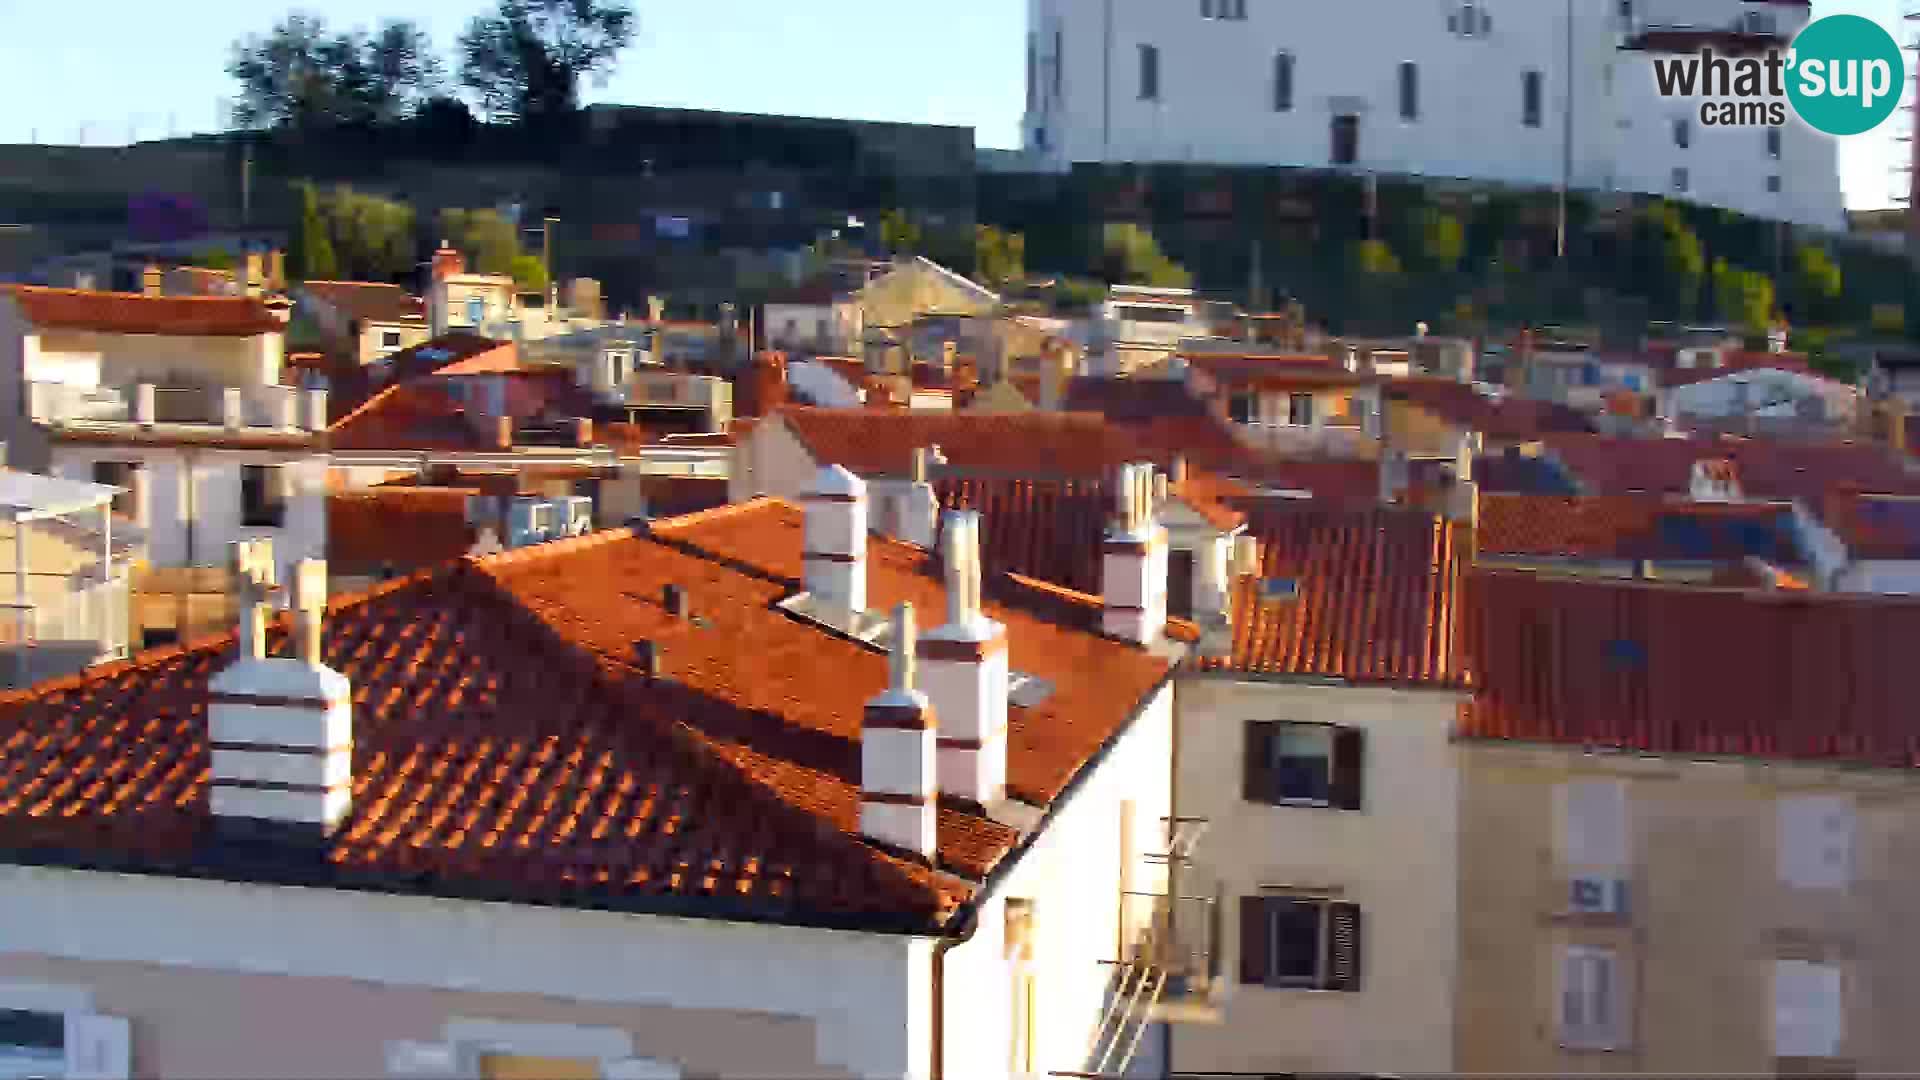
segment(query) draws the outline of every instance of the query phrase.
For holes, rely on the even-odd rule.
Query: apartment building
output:
[[[1378,0],[1305,12],[1271,0],[1197,0],[1145,5],[1099,0],[1029,0],[1024,145],[1031,159],[1059,169],[1077,162],[1163,162],[1268,165],[1481,180],[1513,185],[1663,195],[1834,231],[1845,229],[1834,140],[1795,122],[1779,128],[1703,126],[1695,100],[1659,96],[1653,72],[1654,57],[1712,46],[1722,53],[1786,45],[1812,14],[1806,4],[1705,0],[1583,0],[1567,5],[1456,0],[1407,7]]]
[[[0,705],[0,751],[21,765],[0,772],[0,907],[11,930],[0,950],[1,1054],[73,1076],[729,1076],[1012,1077],[1083,1068],[1091,1046],[1124,1044],[1106,1006],[1118,970],[1152,967],[1155,903],[1127,909],[1128,897],[1163,895],[1165,871],[1145,857],[1177,843],[1171,805],[1172,670],[1187,632],[1154,619],[1154,522],[1136,471],[1132,517],[1101,551],[1109,599],[979,570],[977,516],[951,517],[939,553],[867,536],[865,484],[844,469],[824,468],[801,507],[772,499],[448,565],[328,602],[322,563],[303,561],[285,591],[263,544],[238,544],[234,570],[245,586],[237,636],[151,651]],[[290,592],[290,617],[266,607],[274,592]]]

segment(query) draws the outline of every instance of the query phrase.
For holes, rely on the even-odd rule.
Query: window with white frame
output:
[[[1621,985],[1617,955],[1612,949],[1573,945],[1562,947],[1560,958],[1557,1033],[1561,1045],[1591,1049],[1614,1049],[1621,1040],[1620,1015]]]
[[[1291,393],[1288,397],[1288,424],[1295,426],[1310,426],[1314,419],[1314,399],[1311,393]]]
[[[1847,888],[1853,880],[1855,813],[1852,797],[1844,794],[1809,793],[1783,796],[1778,803],[1778,870],[1781,883],[1797,888],[1834,890]]]
[[[1602,870],[1622,869],[1628,861],[1626,785],[1624,781],[1610,778],[1567,780],[1556,791],[1556,809],[1559,861],[1563,867]]]
[[[1773,1019],[1774,1053],[1776,1058],[1820,1059],[1838,1056],[1843,1036],[1843,990],[1841,969],[1834,965],[1802,960],[1776,960],[1773,979]]]

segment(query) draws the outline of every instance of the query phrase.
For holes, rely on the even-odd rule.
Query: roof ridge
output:
[[[357,406],[328,425],[325,430],[328,435],[337,433],[347,423],[358,418],[378,403],[399,391],[406,383],[397,381],[377,391]]]
[[[626,526],[526,546],[485,555],[468,555],[462,557],[462,564],[479,569],[513,565],[558,557],[636,537],[635,531]]]
[[[781,505],[799,508],[789,500],[769,495],[760,495],[743,502],[731,503],[650,522],[647,531],[652,534],[670,534],[687,528],[741,515],[775,505]]]

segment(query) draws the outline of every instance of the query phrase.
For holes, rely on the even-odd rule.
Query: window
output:
[[[551,529],[553,522],[552,504],[541,503],[530,508],[530,527],[537,531],[545,531]]]
[[[1229,402],[1229,417],[1234,423],[1249,424],[1257,422],[1258,414],[1257,397],[1249,393],[1233,394]]]
[[[1743,14],[1744,29],[1747,33],[1758,34],[1773,34],[1777,28],[1774,18],[1771,13],[1749,11]]]
[[[1246,0],[1201,0],[1201,13],[1203,18],[1221,20],[1244,20],[1246,16]]]
[[[1624,782],[1611,779],[1590,779],[1564,782],[1556,791],[1560,861],[1563,866],[1573,868],[1618,870],[1628,862],[1626,789]]]
[[[1056,25],[1053,36],[1053,54],[1050,74],[1051,96],[1056,102],[1062,99],[1064,56],[1063,30]]]
[[[1597,1049],[1612,1049],[1618,1042],[1618,997],[1620,982],[1617,976],[1617,959],[1613,950],[1581,946],[1566,946],[1561,953],[1558,1025],[1559,1040],[1563,1045]]]
[[[1138,47],[1139,63],[1139,89],[1138,96],[1140,100],[1157,101],[1160,97],[1158,53],[1157,46],[1143,44]]]
[[[1278,805],[1318,806],[1346,810],[1362,809],[1364,733],[1358,728],[1312,723],[1249,721],[1246,728],[1244,795],[1247,801]]]
[[[1689,177],[1688,170],[1684,167],[1675,167],[1672,172],[1672,187],[1675,192],[1686,192],[1689,187]]]
[[[1447,22],[1449,31],[1464,37],[1484,36],[1490,33],[1492,25],[1491,16],[1484,12],[1476,3],[1468,2],[1460,6],[1457,12],[1449,14]]]
[[[1799,960],[1776,960],[1774,974],[1774,1055],[1778,1058],[1831,1058],[1837,1056],[1843,1036],[1842,981],[1840,968],[1832,965]]]
[[[1778,193],[1782,190],[1781,177],[1777,174],[1771,174],[1766,179],[1766,190],[1770,193]]]
[[[1634,17],[1634,5],[1633,0],[1618,0],[1617,9],[1618,18],[1623,22],[1630,24]]]
[[[403,334],[399,331],[381,331],[381,347],[388,349],[397,349],[401,347]]]
[[[131,519],[138,519],[141,483],[141,465],[137,462],[115,461],[99,461],[94,464],[92,472],[94,483],[122,489],[113,497],[111,509],[115,513]]]
[[[1242,983],[1275,987],[1356,992],[1361,986],[1361,914],[1357,904],[1318,897],[1276,895],[1242,897],[1240,913],[1240,962]]]
[[[1769,127],[1765,131],[1765,148],[1768,157],[1775,160],[1780,159],[1782,154],[1782,136],[1781,129]]]
[[[1293,96],[1294,56],[1289,52],[1284,51],[1276,54],[1274,61],[1273,88],[1273,110],[1280,112],[1292,111],[1293,106]]]
[[[287,471],[285,466],[269,465],[243,465],[241,471],[242,526],[247,527],[281,527],[284,522],[287,493]]]
[[[1288,397],[1288,424],[1296,426],[1309,426],[1314,422],[1314,399],[1310,393],[1291,393]]]
[[[1522,95],[1523,99],[1523,126],[1537,128],[1542,127],[1542,73],[1536,70],[1528,70],[1523,73]]]
[[[123,1018],[51,1011],[0,1009],[0,1077],[125,1077],[129,1075],[129,1025]]]
[[[1410,62],[1403,62],[1398,68],[1398,85],[1400,117],[1404,120],[1416,120],[1418,116],[1418,89],[1417,68],[1415,64]]]
[[[1781,883],[1802,889],[1844,889],[1854,877],[1853,864],[1855,813],[1851,797],[1837,794],[1804,794],[1784,796],[1778,802],[1778,870]]]
[[[484,299],[478,296],[472,296],[466,302],[467,320],[470,325],[479,326],[484,320]]]
[[[1332,144],[1330,158],[1333,165],[1354,165],[1358,160],[1359,118],[1355,115],[1348,114],[1333,117],[1331,121],[1331,138]]]
[[[1678,148],[1685,149],[1690,148],[1690,123],[1688,119],[1683,117],[1675,117],[1672,123],[1672,131],[1674,143]]]

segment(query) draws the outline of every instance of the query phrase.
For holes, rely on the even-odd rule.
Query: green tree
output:
[[[1466,249],[1466,232],[1463,224],[1457,216],[1434,207],[1423,207],[1412,215],[1409,240],[1415,263],[1420,269],[1436,272],[1452,272],[1458,268]]]
[[[1687,224],[1678,207],[1663,201],[1656,201],[1641,211],[1635,218],[1630,237],[1631,255],[1625,268],[1623,286],[1630,294],[1644,297],[1671,316],[1690,317],[1696,312],[1701,286],[1706,277],[1706,260],[1700,240]]]
[[[540,257],[532,254],[519,254],[510,261],[510,274],[514,278],[517,288],[524,292],[545,292],[549,284],[549,277],[545,265]]]
[[[463,210],[446,208],[438,217],[439,236],[465,255],[468,265],[477,272],[491,274],[513,274],[514,260],[523,253],[518,234],[513,225],[496,211],[488,209]]]
[[[303,183],[299,185],[300,220],[291,238],[289,253],[289,274],[299,280],[329,280],[339,277],[338,267],[326,219],[320,207],[318,194],[310,183]]]
[[[974,271],[979,279],[996,288],[1003,287],[1024,277],[1025,237],[1020,233],[1003,231],[988,225],[976,225]]]
[[[1775,310],[1774,282],[1763,274],[1735,266],[1722,259],[1716,259],[1712,269],[1713,291],[1719,317],[1735,328],[1751,335],[1764,335],[1772,324]]]
[[[415,214],[408,204],[361,192],[341,184],[318,199],[318,209],[324,221],[338,273],[348,280],[387,281],[405,274],[416,263]]]
[[[295,12],[265,34],[249,36],[232,44],[226,72],[241,85],[232,108],[232,122],[243,128],[288,128],[306,130],[339,125],[389,122],[411,116],[426,102],[440,82],[441,70],[428,36],[409,20],[388,21],[372,34],[359,29],[334,35],[320,16]]]
[[[536,125],[573,114],[579,106],[579,82],[586,77],[603,77],[631,41],[637,25],[632,6],[618,0],[500,0],[494,13],[475,17],[456,43],[460,59],[459,81],[473,93],[483,112],[495,120]]]
[[[1150,231],[1135,223],[1107,224],[1102,231],[1102,249],[1099,261],[1101,275],[1109,284],[1130,284],[1172,288],[1189,288],[1192,279],[1187,270],[1164,254]]]
[[[883,213],[879,222],[880,239],[884,251],[891,255],[909,255],[918,253],[923,243],[922,229],[901,210],[893,209]]]
[[[1811,245],[1799,247],[1794,253],[1791,294],[1794,299],[1796,322],[1811,323],[1830,320],[1837,314],[1836,307],[1842,293],[1842,271],[1823,248]]]
[[[1364,240],[1356,243],[1352,250],[1351,262],[1354,270],[1362,275],[1375,276],[1394,276],[1402,273],[1400,261],[1386,242],[1379,240]]]

